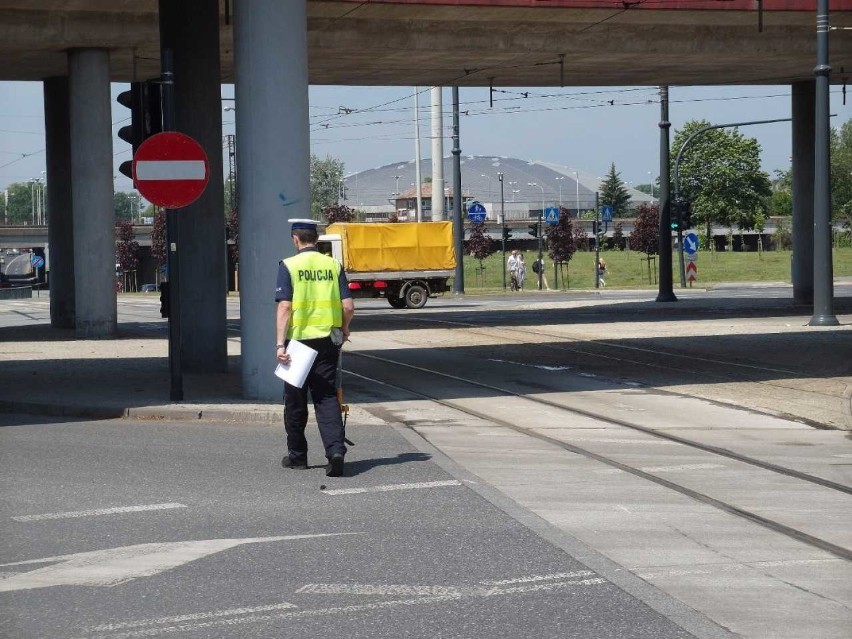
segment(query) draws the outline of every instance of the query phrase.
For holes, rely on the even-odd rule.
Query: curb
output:
[[[141,420],[180,421],[207,420],[221,422],[282,423],[283,417],[283,406],[273,410],[250,411],[234,409],[208,408],[203,405],[186,406],[174,405],[152,407],[93,406],[74,404],[43,403],[0,399],[0,412],[55,417],[67,417],[101,419],[136,419]]]

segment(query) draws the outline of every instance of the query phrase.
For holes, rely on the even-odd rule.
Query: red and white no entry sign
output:
[[[137,189],[143,197],[155,205],[167,208],[180,208],[189,205],[199,197],[206,187],[209,177],[209,165],[207,155],[201,146],[191,137],[179,132],[163,132],[150,137],[140,145],[134,157],[132,167],[133,178]]]

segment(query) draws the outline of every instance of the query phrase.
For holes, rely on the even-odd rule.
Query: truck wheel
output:
[[[398,309],[402,309],[406,307],[406,300],[399,297],[389,296],[386,298],[391,307]]]
[[[412,285],[406,290],[405,297],[405,303],[408,308],[413,309],[418,309],[424,307],[428,298],[428,294],[425,288],[420,285]]]

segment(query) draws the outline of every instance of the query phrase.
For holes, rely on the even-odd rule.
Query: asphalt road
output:
[[[0,415],[3,482],[0,522],[0,636],[11,638],[228,637],[498,637],[669,638],[692,636],[481,497],[466,480],[454,477],[388,427],[361,426],[343,478],[325,478],[319,444],[314,437],[310,471],[281,469],[282,427],[251,424],[55,421]]]

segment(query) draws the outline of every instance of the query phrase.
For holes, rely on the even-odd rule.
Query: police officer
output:
[[[333,258],[319,253],[316,248],[318,237],[316,221],[296,219],[291,221],[291,235],[297,254],[280,262],[276,291],[277,312],[276,359],[285,365],[291,362],[286,348],[289,340],[294,339],[316,350],[318,354],[302,388],[284,383],[285,425],[288,453],[282,460],[283,467],[293,469],[308,469],[308,445],[304,434],[308,418],[307,393],[310,389],[316,417],[327,460],[326,475],[333,477],[342,476],[345,452],[344,428],[336,392],[336,373],[340,346],[348,339],[350,322],[354,314],[354,303],[341,264]]]

